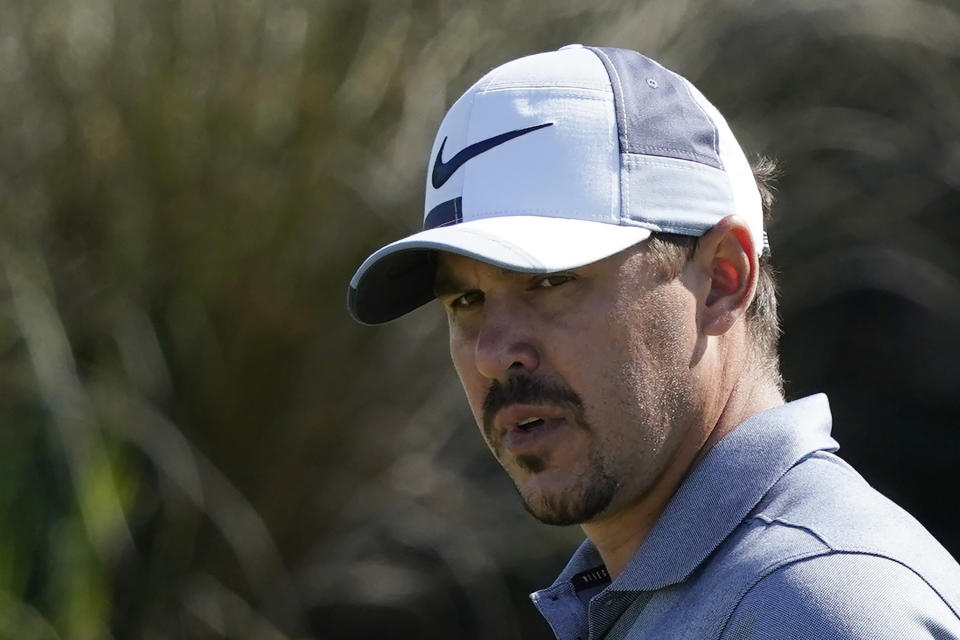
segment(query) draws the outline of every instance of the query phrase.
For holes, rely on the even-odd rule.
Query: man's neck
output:
[[[582,529],[598,550],[610,575],[613,580],[622,572],[641,545],[693,466],[725,435],[750,416],[784,403],[784,398],[775,384],[754,384],[747,388],[739,382],[734,385],[727,399],[709,421],[712,426],[706,429],[691,430],[690,436],[681,443],[668,465],[652,489],[639,500],[602,519],[583,524]]]

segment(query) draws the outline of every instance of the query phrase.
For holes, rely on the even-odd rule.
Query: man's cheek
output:
[[[469,368],[463,366],[463,361],[453,354],[452,360],[466,398],[477,425],[482,429],[483,404],[486,387],[485,383],[480,377],[475,374],[471,375]]]

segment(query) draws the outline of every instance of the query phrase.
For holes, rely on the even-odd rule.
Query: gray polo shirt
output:
[[[832,453],[839,445],[830,437],[831,417],[826,395],[815,395],[754,415],[728,434],[693,468],[627,567],[611,584],[595,547],[585,540],[552,586],[530,595],[560,640],[607,638],[654,639],[677,638],[715,639],[880,638],[960,638],[960,565],[913,517],[869,486],[850,466]],[[946,508],[959,508],[952,492],[945,499]]]

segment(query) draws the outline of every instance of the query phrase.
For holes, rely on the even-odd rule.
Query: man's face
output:
[[[436,291],[448,314],[451,356],[480,429],[491,451],[513,480],[527,508],[536,518],[551,524],[585,523],[604,518],[643,498],[655,484],[683,442],[694,437],[702,410],[693,364],[697,357],[696,300],[679,278],[663,282],[638,248],[633,248],[586,267],[548,275],[513,272],[455,254],[439,254]]]

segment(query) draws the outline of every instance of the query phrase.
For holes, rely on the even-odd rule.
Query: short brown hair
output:
[[[777,307],[777,292],[775,272],[768,251],[764,251],[759,260],[760,269],[756,292],[746,314],[747,327],[763,367],[782,392],[782,379],[779,369],[777,348],[781,331]],[[694,255],[698,237],[677,234],[655,233],[646,243],[646,254],[663,279],[671,279],[678,276],[683,266]],[[760,157],[751,165],[761,198],[765,223],[770,220],[774,199],[773,182],[777,175],[776,161],[765,157]]]

